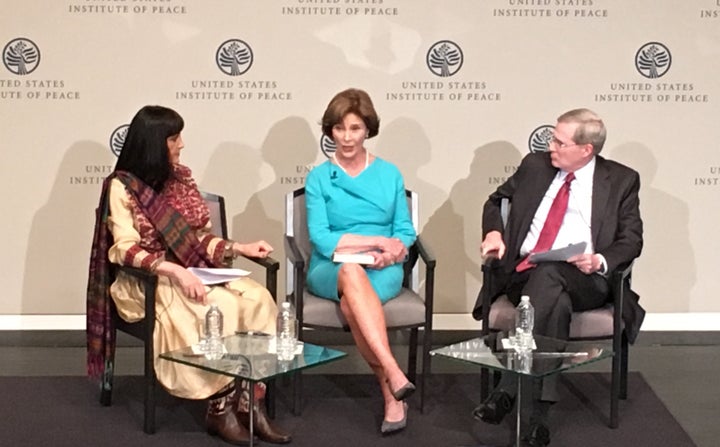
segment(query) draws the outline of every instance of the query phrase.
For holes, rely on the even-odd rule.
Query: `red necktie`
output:
[[[570,184],[575,178],[574,173],[570,172],[566,176],[563,184],[560,188],[552,204],[536,244],[531,253],[543,252],[552,248],[553,243],[557,236],[566,212],[568,204],[570,188]],[[517,265],[515,271],[520,272],[535,267],[535,264],[529,263],[529,254]]]

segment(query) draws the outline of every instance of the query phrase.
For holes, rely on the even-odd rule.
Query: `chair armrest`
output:
[[[436,259],[427,246],[422,241],[422,239],[419,235],[416,239],[415,244],[418,250],[419,255],[425,264],[427,269],[434,269],[436,265]]]
[[[305,262],[303,258],[296,242],[294,236],[285,235],[284,239],[286,255],[288,259],[293,265],[294,269],[303,271]]]
[[[489,291],[494,289],[491,285],[493,279],[493,271],[500,267],[499,259],[494,257],[489,257],[484,259],[481,268],[483,276],[483,285],[482,289],[484,292],[482,298],[482,321],[483,321],[481,334],[488,335],[490,332],[490,328],[489,317],[492,304]]]
[[[418,235],[414,245],[419,255],[426,267],[425,270],[425,309],[426,317],[425,336],[429,337],[432,332],[432,321],[434,309],[434,277],[436,264],[436,260],[434,256],[427,245],[423,243],[422,238]]]
[[[611,277],[611,281],[624,281],[627,277],[631,275],[633,266],[634,264],[634,260],[626,264],[621,265],[612,272]]]
[[[247,256],[243,256],[243,258],[247,259],[267,269],[273,270],[275,271],[279,270],[279,261],[269,256],[264,258]]]
[[[118,266],[118,269],[129,275],[133,276],[143,281],[157,281],[157,274],[151,272],[146,270],[129,266]]]
[[[277,275],[279,268],[279,261],[269,256],[264,258],[247,256],[242,257],[263,267],[266,271],[265,286],[268,290],[275,301],[277,302]]]
[[[155,318],[156,314],[155,303],[156,303],[155,296],[157,288],[158,279],[158,275],[150,271],[128,266],[119,266],[118,269],[123,272],[138,279],[143,284],[145,303],[145,321],[149,323],[144,325],[145,336],[145,340],[152,340],[154,330]]]
[[[634,261],[619,266],[610,274],[609,281],[610,293],[612,297],[614,308],[614,329],[615,333],[620,333],[622,322],[622,313],[624,305],[624,300],[625,284],[628,283],[631,277]]]
[[[293,285],[293,291],[285,290],[289,300],[292,295],[292,301],[296,310],[299,325],[301,328],[303,323],[304,307],[305,271],[305,261],[301,253],[294,236],[290,236],[286,234],[284,238],[285,252],[287,259],[292,265]]]
[[[158,275],[152,272],[138,268],[127,266],[119,266],[119,270],[140,280],[143,284],[145,296],[145,303],[146,317],[150,311],[154,320],[155,306],[155,292],[157,288],[158,279]]]

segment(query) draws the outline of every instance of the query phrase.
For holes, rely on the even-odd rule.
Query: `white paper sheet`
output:
[[[529,256],[529,261],[534,264],[552,261],[567,261],[570,257],[584,253],[587,243],[585,242],[580,242],[575,244],[571,244],[566,247],[560,248],[539,253],[534,253]]]
[[[245,270],[233,268],[199,268],[191,267],[187,269],[199,278],[203,284],[208,285],[218,284],[232,281],[246,276],[250,274],[250,272]]]

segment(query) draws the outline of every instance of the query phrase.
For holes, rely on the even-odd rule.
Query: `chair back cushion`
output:
[[[305,199],[305,190],[302,188],[295,191],[288,193],[286,197],[286,234],[293,236],[299,249],[305,263],[306,269],[312,252],[312,247],[310,242],[307,224],[307,217]]]
[[[225,239],[228,238],[225,216],[224,197],[215,194],[204,192],[200,192],[210,212],[211,229],[212,233]]]

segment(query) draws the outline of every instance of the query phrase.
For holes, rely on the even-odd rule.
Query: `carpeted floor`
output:
[[[227,445],[205,434],[203,426],[205,402],[187,401],[173,398],[162,391],[158,393],[157,434],[149,436],[142,433],[142,379],[138,377],[117,377],[113,407],[100,407],[97,387],[83,377],[0,377],[0,425],[2,446],[71,446],[138,447],[143,446],[194,447]],[[498,426],[492,426],[472,420],[471,413],[480,395],[477,389],[478,376],[469,374],[438,374],[431,377],[425,414],[420,414],[418,392],[411,400],[408,428],[402,433],[386,438],[379,436],[382,409],[379,391],[373,377],[365,375],[305,375],[304,380],[305,403],[302,416],[296,417],[286,408],[288,389],[279,388],[277,422],[295,435],[291,446],[469,446],[481,444],[509,445],[513,427],[511,417]],[[629,376],[629,399],[620,404],[620,428],[613,430],[606,427],[609,404],[608,375],[593,373],[574,373],[563,376],[562,401],[553,407],[550,419],[553,447],[662,446],[689,447],[695,445],[637,372]]]

